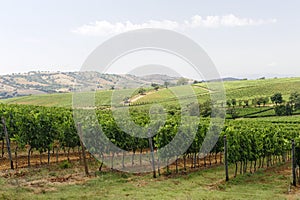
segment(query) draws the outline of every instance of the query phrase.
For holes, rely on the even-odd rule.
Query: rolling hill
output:
[[[242,100],[250,100],[257,97],[263,97],[267,96],[269,97],[275,93],[278,92],[282,93],[284,99],[288,101],[288,98],[291,93],[296,91],[300,92],[300,77],[296,78],[276,78],[272,79],[252,80],[245,80],[225,81],[224,86],[226,90],[226,95],[227,99],[231,99],[235,98],[237,101]],[[14,103],[19,104],[27,104],[47,106],[55,106],[72,107],[72,93],[64,93],[62,94],[51,94],[33,95],[29,96],[12,98],[3,100],[0,102],[12,104]],[[167,89],[165,88],[161,88],[156,91],[152,89],[144,95],[143,95],[134,103],[144,103],[167,102],[177,101],[176,96],[171,92],[172,87]],[[100,106],[103,105],[110,105],[110,99],[112,94],[112,90],[102,90],[96,92],[96,105]],[[205,83],[197,83],[192,86],[200,102],[202,102],[209,98],[209,92]],[[130,98],[132,99],[140,95],[136,93],[133,93]]]
[[[36,72],[23,73],[16,73],[9,75],[4,75],[0,76],[0,99],[3,99],[15,97],[33,95],[42,94],[65,93],[71,92],[75,89],[95,90],[122,89],[136,87],[136,85],[143,85],[148,88],[153,83],[162,84],[166,81],[172,85],[176,84],[180,77],[174,77],[159,75],[137,76],[128,74],[124,75],[108,74],[102,74],[98,72]]]

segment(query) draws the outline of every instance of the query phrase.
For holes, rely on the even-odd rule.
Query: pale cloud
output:
[[[208,16],[204,17],[196,15],[187,20],[183,22],[178,22],[170,20],[150,20],[146,22],[138,24],[132,23],[131,21],[112,23],[104,20],[100,21],[96,21],[79,27],[71,31],[81,35],[96,36],[104,36],[116,34],[132,30],[144,28],[160,28],[174,30],[180,30],[193,29],[202,27],[207,28],[230,27],[255,26],[275,23],[278,21],[275,19],[263,19],[241,18],[231,14],[227,15],[221,16]]]
[[[210,16],[202,17],[198,15],[193,16],[190,21],[185,21],[185,25],[192,28],[203,27],[217,28],[220,27],[230,27],[249,26],[255,26],[267,24],[275,23],[278,21],[275,19],[269,19],[265,20],[259,19],[257,20],[249,18],[240,18],[232,14],[228,15],[222,16]]]
[[[139,24],[135,24],[129,21],[124,22],[126,23],[119,22],[115,23],[111,23],[107,21],[103,20],[104,21],[98,21],[79,27],[72,31],[72,32],[77,33],[82,35],[101,36],[110,35],[137,29],[146,28],[163,28],[167,29],[174,30],[178,29],[181,26],[177,22],[168,20],[158,21],[154,20],[150,20],[144,23]]]

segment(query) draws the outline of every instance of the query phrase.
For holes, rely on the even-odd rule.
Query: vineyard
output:
[[[297,121],[279,121],[275,124],[274,121],[261,121],[256,118],[255,123],[245,120],[227,121],[216,144],[211,151],[204,155],[198,155],[202,144],[206,135],[209,123],[209,119],[199,122],[198,129],[194,140],[191,145],[184,154],[177,158],[183,160],[184,166],[180,169],[176,165],[176,173],[181,170],[186,170],[186,159],[190,159],[192,168],[200,167],[200,157],[203,161],[203,166],[211,165],[212,161],[217,162],[217,156],[222,163],[223,141],[223,136],[226,135],[228,143],[228,160],[235,165],[235,177],[239,168],[241,173],[254,172],[259,168],[273,165],[278,162],[284,162],[290,158],[291,140],[295,139],[299,147],[300,139],[298,132],[300,125]],[[64,151],[69,159],[70,149],[80,149],[80,142],[70,109],[33,106],[15,105],[7,105],[1,104],[0,112],[2,117],[6,120],[6,125],[16,158],[15,159],[16,165],[18,165],[18,152],[27,152],[27,163],[30,167],[31,152],[34,151],[40,154],[46,153],[48,157],[47,163],[50,163],[50,156],[54,156],[58,159],[59,152]],[[137,152],[141,154],[149,149],[148,139],[135,138],[123,132],[117,125],[113,118],[111,111],[107,110],[98,110],[99,121],[107,137],[115,144],[121,148],[132,152],[131,159],[131,163],[138,163],[142,165],[140,160],[136,162],[134,156]],[[156,135],[153,137],[154,147],[158,149],[171,142],[176,133],[179,120],[173,109],[164,126],[160,128]],[[141,108],[132,110],[137,124],[145,125],[149,120],[149,116]],[[2,158],[4,154],[5,135],[1,126],[2,152]],[[113,166],[106,166],[113,169]],[[167,170],[169,174],[168,165]]]
[[[0,104],[0,116],[2,120],[0,124],[0,144],[1,148],[0,169],[6,173],[10,169],[14,169],[14,173],[10,172],[10,177],[20,176],[19,171],[29,173],[37,169],[53,170],[55,167],[55,174],[70,172],[72,174],[47,178],[52,181],[58,180],[68,182],[73,173],[72,168],[79,174],[83,174],[83,166],[86,167],[86,175],[100,177],[103,181],[111,175],[116,182],[120,180],[136,179],[136,175],[131,175],[119,171],[141,171],[137,176],[144,177],[137,181],[151,182],[153,177],[159,180],[169,177],[182,177],[189,176],[193,179],[203,173],[202,177],[207,173],[219,188],[227,184],[234,188],[234,182],[249,178],[262,176],[270,171],[280,169],[279,179],[273,174],[275,180],[287,182],[282,188],[291,188],[291,180],[292,140],[295,140],[296,152],[295,157],[299,156],[300,142],[300,124],[299,115],[277,117],[261,117],[274,115],[274,110],[271,105],[259,107],[254,106],[250,107],[235,106],[242,116],[252,116],[253,118],[226,119],[220,135],[208,150],[202,148],[206,138],[215,137],[208,134],[211,120],[209,117],[202,117],[192,116],[186,119],[181,114],[181,109],[168,89],[161,89],[156,92],[152,92],[140,99],[129,107],[131,120],[136,124],[146,129],[150,126],[151,118],[149,114],[151,110],[151,103],[162,103],[165,114],[165,123],[156,125],[155,133],[151,139],[152,146],[148,138],[134,137],[141,132],[135,128],[131,130],[132,134],[127,134],[124,129],[132,129],[125,120],[121,125],[115,117],[114,109],[110,109],[108,102],[112,95],[112,91],[96,92],[96,122],[100,124],[102,130],[92,129],[88,132],[82,131],[90,128],[85,124],[93,121],[89,114],[89,110],[82,110],[82,124],[74,123],[74,113],[65,100],[72,95],[68,94],[53,95],[61,101],[65,101],[62,106],[51,107],[56,104],[51,95],[35,96],[26,98],[34,98],[37,104],[49,104],[44,106],[16,104],[20,99],[10,100],[10,104]],[[180,147],[189,143],[184,138],[193,137],[188,148],[181,154],[174,153],[168,154],[159,151],[172,142],[178,133],[184,136],[182,140],[176,142],[176,146]],[[208,91],[195,85],[197,98],[204,97]],[[125,151],[113,151],[106,146],[109,142]],[[228,165],[229,176],[225,177],[224,163]],[[190,104],[187,108],[190,115],[195,108]],[[146,172],[149,166],[154,168],[154,174]],[[100,131],[104,134],[108,141],[102,141]],[[234,88],[235,83],[228,82],[226,86]],[[152,151],[160,156],[150,158]],[[81,175],[76,179],[85,180],[85,175]],[[81,141],[92,146],[83,147]],[[187,125],[181,124],[182,120],[187,120]],[[300,173],[296,173],[297,179],[300,180]],[[221,127],[216,126],[211,128],[217,130]],[[287,100],[289,94],[283,93]],[[225,178],[229,179],[229,183],[225,182]],[[226,155],[224,145],[226,141]],[[48,176],[54,172],[50,170]],[[248,192],[245,197],[250,198]],[[285,82],[290,84],[291,79]],[[197,127],[195,132],[192,127]],[[67,171],[58,172],[62,169]],[[125,119],[123,115],[118,116]],[[212,176],[217,173],[217,177]]]

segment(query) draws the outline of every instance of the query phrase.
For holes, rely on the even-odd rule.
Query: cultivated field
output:
[[[292,101],[290,97],[293,92],[300,92],[300,78],[272,79],[229,81],[224,82],[227,100],[226,105],[227,114],[225,123],[221,130],[221,134],[217,142],[210,151],[204,154],[199,154],[201,146],[205,139],[209,125],[209,105],[208,101],[210,92],[205,83],[198,83],[192,86],[199,101],[201,114],[200,121],[194,122],[195,116],[189,118],[192,123],[180,129],[182,134],[195,134],[191,145],[183,155],[176,155],[177,162],[169,163],[167,167],[159,168],[159,163],[166,162],[167,157],[162,156],[160,160],[141,162],[140,157],[150,151],[148,139],[132,137],[119,128],[110,108],[110,103],[114,90],[97,91],[95,99],[97,109],[95,113],[106,137],[115,145],[127,151],[126,155],[120,152],[114,153],[104,148],[102,142],[96,140],[97,131],[92,131],[95,137],[88,136],[99,148],[86,149],[82,151],[76,128],[79,125],[74,123],[72,109],[72,93],[60,94],[37,95],[1,100],[0,109],[0,116],[6,120],[6,126],[11,143],[12,159],[14,166],[19,165],[17,169],[11,170],[3,122],[0,129],[2,157],[0,157],[0,199],[81,199],[85,198],[94,199],[300,199],[299,186],[292,186],[291,151],[291,142],[294,138],[296,145],[296,157],[300,155],[299,149],[300,145],[300,111],[297,107],[298,96]],[[157,90],[147,87],[142,95],[136,90],[128,98],[130,106],[130,117],[137,124],[147,128],[150,122],[149,111],[152,103],[162,103],[166,115],[166,121],[152,138],[155,152],[172,141],[177,133],[180,126],[180,109],[177,98],[171,90],[184,91],[185,86],[178,86],[167,88],[162,86]],[[150,163],[154,161],[156,168],[156,179],[151,172],[134,174],[122,172],[115,169],[123,164],[123,168],[143,168]],[[224,158],[224,139],[226,134],[228,147],[229,181],[225,181]],[[105,160],[111,160],[110,164],[104,164],[87,152],[102,156]],[[89,175],[84,174],[84,167],[83,152],[87,153],[87,164]],[[277,102],[270,99],[276,93],[280,93],[283,99]],[[90,120],[87,115],[83,115],[83,131],[87,127],[85,122]],[[198,126],[197,131],[191,133],[193,122]],[[189,104],[185,109],[192,113],[194,106]],[[268,101],[257,103],[258,99],[267,97]],[[116,163],[117,158],[124,159],[125,163]],[[186,140],[180,140],[177,145],[185,144]],[[121,90],[122,95],[126,93],[132,90]],[[279,107],[283,108],[283,112],[278,112]],[[120,102],[120,107],[124,106],[125,102]],[[87,138],[84,142],[89,142]]]

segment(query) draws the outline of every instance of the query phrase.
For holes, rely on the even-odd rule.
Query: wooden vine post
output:
[[[227,139],[225,134],[224,136],[224,159],[225,171],[226,181],[229,181],[228,168],[228,157],[227,153],[228,155],[227,150],[228,152],[227,147]]]
[[[11,153],[10,142],[7,130],[6,123],[4,117],[2,117],[3,130],[4,130],[6,140],[8,152],[10,163],[11,169],[14,169],[14,167]]]
[[[296,186],[296,166],[295,151],[295,142],[293,138],[292,140],[292,171],[293,183],[292,181],[293,186]]]
[[[85,148],[82,141],[83,136],[82,138],[82,128],[80,123],[78,123],[78,129],[80,137],[79,139],[80,141],[81,149],[82,147],[83,162],[86,176],[89,176],[88,167],[86,159],[86,157]]]
[[[156,178],[156,171],[155,167],[154,152],[153,143],[151,134],[151,130],[150,129],[148,130],[149,144],[151,152],[149,153],[151,153],[152,163],[153,177],[154,178]]]

